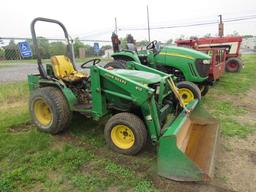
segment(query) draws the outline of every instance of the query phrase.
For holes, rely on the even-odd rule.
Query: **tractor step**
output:
[[[91,109],[92,109],[92,104],[90,103],[86,104],[80,104],[74,105],[74,106],[73,110],[76,111],[80,112],[87,111]]]

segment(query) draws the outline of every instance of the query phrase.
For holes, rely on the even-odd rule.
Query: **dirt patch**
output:
[[[8,97],[8,101],[0,102],[0,110],[4,110],[2,111],[12,108],[17,108],[24,107],[24,104],[27,104],[28,99],[27,97],[25,98],[19,98],[12,102],[9,101],[9,99]]]
[[[252,163],[254,163],[256,167],[256,154],[255,152],[251,152],[250,155]]]
[[[167,192],[171,190],[173,192],[207,192],[233,192],[233,190],[220,186],[214,181],[210,182],[211,183],[195,182],[177,182],[170,180],[158,176],[154,176],[156,177],[151,178],[155,186],[161,190],[161,191],[165,191]]]
[[[218,158],[216,164],[216,176],[221,184],[223,186],[235,191],[245,191],[252,192],[256,191],[256,168],[255,164],[256,154],[256,135],[252,135],[245,139],[234,138],[222,137],[220,138],[220,142],[222,146],[218,153]]]
[[[8,131],[8,132],[12,133],[27,132],[31,130],[33,125],[32,126],[31,122],[27,122],[18,126],[14,126],[9,128]]]
[[[120,188],[112,186],[110,187],[105,191],[108,192],[119,192],[120,190]]]
[[[256,191],[256,151],[256,135],[254,134],[243,139],[235,137],[227,137],[221,136],[219,142],[220,146],[217,154],[216,165],[216,173],[215,171],[216,179],[216,184],[225,188],[235,191],[241,191],[252,192]],[[238,122],[245,125],[249,125],[253,128],[256,123],[256,88],[252,87],[247,93],[242,96],[231,95],[215,94],[214,96],[219,99],[230,102],[236,107],[240,107],[246,111],[246,113],[238,114],[236,116],[232,116],[232,119],[234,119]]]

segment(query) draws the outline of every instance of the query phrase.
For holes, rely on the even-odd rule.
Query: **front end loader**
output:
[[[43,18],[35,18],[31,25],[32,37],[39,68],[39,74],[32,74],[28,75],[28,80],[30,93],[29,108],[31,114],[32,120],[40,131],[56,134],[68,128],[74,111],[78,112],[97,121],[104,117],[110,117],[105,126],[104,133],[106,142],[111,149],[116,152],[128,155],[134,155],[140,152],[149,138],[152,144],[157,147],[158,161],[158,174],[164,177],[180,181],[197,181],[208,180],[212,175],[216,141],[217,139],[219,126],[216,120],[199,108],[197,98],[186,104],[184,103],[173,80],[173,76],[142,65],[135,62],[127,62],[129,69],[106,69],[98,65],[99,59],[92,60],[92,66],[88,67],[88,61],[81,65],[82,68],[89,68],[90,74],[85,73],[85,71],[77,71],[75,67],[72,49],[66,29],[63,24],[55,20]],[[61,26],[63,30],[68,43],[66,56],[61,55],[51,57],[51,64],[43,65],[41,59],[34,27],[37,21],[56,23]]]

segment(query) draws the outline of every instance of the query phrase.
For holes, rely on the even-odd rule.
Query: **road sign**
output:
[[[32,57],[32,51],[28,42],[26,41],[22,42],[19,42],[18,45],[20,53],[23,58],[30,57]]]
[[[99,53],[100,50],[99,43],[94,43],[94,51],[97,53]]]

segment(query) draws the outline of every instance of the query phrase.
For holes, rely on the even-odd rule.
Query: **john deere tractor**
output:
[[[218,122],[203,111],[203,116],[198,114],[201,110],[197,107],[198,101],[196,98],[187,104],[184,103],[173,80],[173,76],[137,63],[132,61],[127,63],[127,69],[106,69],[98,65],[100,59],[95,59],[82,64],[80,68],[89,68],[91,74],[81,71],[77,71],[74,62],[74,56],[68,34],[66,29],[62,23],[55,20],[43,18],[37,18],[32,21],[31,27],[33,43],[38,64],[39,74],[32,74],[28,75],[28,80],[30,93],[29,108],[31,115],[33,121],[40,131],[56,134],[68,128],[74,111],[78,112],[97,121],[104,117],[110,117],[105,126],[104,134],[106,142],[111,149],[116,152],[128,155],[134,155],[141,151],[145,145],[147,140],[150,140],[153,146],[157,147],[158,161],[158,174],[164,177],[180,181],[195,181],[208,180],[212,174],[212,169],[215,150],[215,146],[218,130]],[[60,25],[64,32],[67,43],[67,55],[62,55],[52,56],[50,64],[43,65],[42,62],[35,32],[35,23],[39,21],[50,22]],[[93,64],[89,67],[89,62]]]
[[[204,95],[208,92],[209,85],[213,83],[208,79],[208,75],[210,67],[210,56],[201,52],[187,48],[177,47],[172,46],[168,47],[160,48],[159,43],[155,40],[150,43],[146,46],[146,50],[134,51],[127,50],[123,50],[119,52],[114,53],[112,56],[114,60],[106,65],[106,67],[125,68],[126,62],[129,61],[135,61],[142,64],[159,70],[169,74],[173,74],[179,82],[183,81],[187,81],[195,83],[199,88],[201,90],[201,94]],[[197,98],[196,91],[192,92],[190,90],[186,89],[187,85],[179,84],[177,85],[179,88],[183,88],[182,95],[184,97],[191,97],[191,95],[195,98]]]

